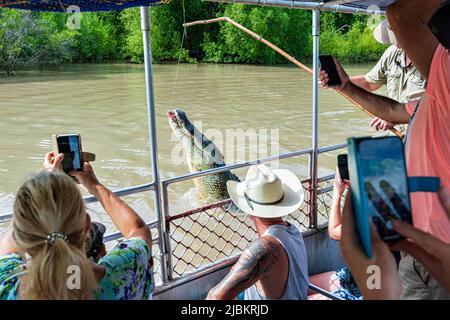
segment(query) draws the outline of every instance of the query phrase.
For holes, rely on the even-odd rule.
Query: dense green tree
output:
[[[182,33],[176,25],[176,21],[172,12],[163,7],[157,7],[152,9],[151,19],[152,23],[151,33],[152,51],[154,61],[176,60],[180,53],[184,62],[188,57],[187,51],[184,49],[180,51],[180,45]],[[143,43],[140,22],[140,16],[139,9],[129,9],[122,12],[121,18],[125,31],[124,39],[126,39],[122,48],[122,55],[124,59],[133,62],[139,63],[143,61]]]
[[[118,37],[116,18],[114,13],[83,13],[81,16],[80,29],[75,31],[75,41],[73,51],[73,60],[79,62],[102,62],[118,60],[120,56],[120,40]]]
[[[311,51],[310,18],[311,14],[307,11],[293,10],[289,10],[277,8],[261,7],[252,7],[241,5],[234,5],[232,6],[227,6],[223,14],[241,24],[293,55],[301,57],[307,56]],[[267,64],[282,63],[286,63],[286,60],[266,46],[229,24],[223,23],[216,41],[207,36],[204,41],[203,46],[206,55],[204,60],[214,62],[256,63]]]
[[[387,46],[377,43],[373,37],[371,26],[371,21],[367,20],[372,17],[364,15],[356,15],[329,13],[323,13],[321,17],[322,30],[320,42],[320,49],[322,53],[331,54],[340,60],[347,62],[355,63],[373,61],[380,58]]]
[[[262,7],[252,7],[241,5],[226,6],[224,14],[234,20],[242,24],[273,43],[295,57],[301,59],[310,59],[312,54],[311,15],[309,11]],[[330,13],[323,13],[321,19],[321,52],[332,54],[346,62],[364,62],[378,59],[387,47],[377,43],[373,38],[372,32],[367,26],[367,16]],[[210,62],[241,63],[261,63],[265,64],[286,63],[285,59],[267,47],[251,38],[231,25],[223,24],[218,37],[214,40],[207,33],[203,45],[206,56],[204,60]]]
[[[298,59],[310,60],[312,52],[311,29],[311,12],[301,10],[211,3],[200,0],[173,0],[169,5],[154,7],[151,11],[151,23],[152,47],[154,62],[172,61],[195,62],[276,64],[288,62],[270,49],[231,25],[224,22],[215,24],[193,26],[185,30],[182,25],[186,22],[224,16],[228,16],[270,41]],[[37,64],[73,62],[109,62],[118,61],[138,63],[143,62],[142,34],[140,28],[140,16],[138,7],[117,12],[81,13],[81,28],[77,30],[68,29],[66,25],[67,14],[43,13],[33,13],[18,10],[0,9],[0,67],[7,72],[28,69]],[[331,13],[324,12],[321,16],[321,52],[331,54],[346,62],[365,62],[378,59],[386,47],[377,43],[373,38],[371,28],[373,24],[368,16]]]
[[[174,0],[168,5],[151,8],[151,27],[153,57],[155,61],[176,60],[180,57],[182,61],[195,61],[191,58],[196,58],[200,59],[204,56],[201,46],[205,33],[212,34],[217,34],[220,25],[213,25],[197,27],[186,30],[183,46],[180,51],[184,30],[183,23],[196,20],[212,18],[220,10],[221,6],[214,3],[206,3],[201,0],[192,0],[188,1],[178,0]],[[125,45],[123,48],[123,57],[133,62],[143,62],[142,35],[140,29],[140,22],[139,9],[129,9],[123,11],[121,17],[126,32],[125,36]]]
[[[72,37],[66,33],[57,33],[53,32],[54,28],[52,21],[41,17],[37,14],[24,11],[7,10],[3,9],[0,13],[0,68],[9,74],[19,70],[27,70],[35,65],[43,62],[48,63],[57,63],[69,59],[70,55],[70,49],[72,45]]]

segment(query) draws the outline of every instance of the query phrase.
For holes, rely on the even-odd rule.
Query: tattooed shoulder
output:
[[[245,250],[242,253],[239,259],[230,272],[217,286],[210,291],[209,298],[217,297],[234,298],[236,294],[246,289],[254,284],[269,273],[277,263],[279,261],[282,249],[280,245],[276,243],[276,240],[269,237],[264,237],[256,240]]]
[[[278,261],[280,256],[280,252],[281,248],[271,239],[267,237],[263,237],[256,240],[243,252],[236,266],[237,269],[254,269],[253,271],[254,275],[263,276],[271,271],[273,267]]]

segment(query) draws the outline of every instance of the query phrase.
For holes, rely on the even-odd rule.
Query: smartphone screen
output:
[[[411,213],[411,209],[403,145],[402,141],[395,137],[387,137],[385,138],[369,139],[361,140],[358,145],[359,157],[359,170],[365,193],[369,214],[377,228],[381,238],[386,241],[392,241],[402,239],[393,229],[391,222],[392,218],[412,223]]]
[[[336,65],[332,56],[330,55],[320,55],[319,58],[320,64],[322,69],[326,71],[328,74],[329,80],[328,85],[331,86],[337,86],[342,84],[342,82],[336,68]]]
[[[339,154],[337,158],[337,164],[342,181],[343,180],[350,180],[349,176],[348,163],[348,158],[347,154]]]
[[[59,152],[64,154],[64,158],[62,164],[64,172],[68,173],[75,170],[78,171],[82,171],[81,149],[79,135],[68,135],[66,136],[60,136],[57,138],[58,148]]]

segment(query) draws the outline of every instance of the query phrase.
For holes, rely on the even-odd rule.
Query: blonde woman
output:
[[[86,245],[91,223],[78,188],[71,177],[61,173],[62,156],[49,153],[46,157],[44,164],[46,170],[28,179],[18,190],[15,201],[13,223],[0,242],[0,299],[16,300],[21,299],[149,299],[154,287],[151,250],[152,242],[151,234],[145,223],[133,210],[98,181],[89,163],[84,163],[83,172],[70,173],[73,177],[98,199],[125,240],[113,249],[96,264],[88,260],[86,253]]]

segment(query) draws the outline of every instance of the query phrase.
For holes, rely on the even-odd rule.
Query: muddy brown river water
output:
[[[27,174],[39,170],[45,153],[51,150],[51,134],[56,133],[81,133],[84,149],[96,153],[97,161],[93,164],[99,179],[113,190],[151,181],[143,67],[139,65],[105,65],[77,65],[65,66],[57,70],[44,70],[13,77],[0,77],[0,213],[11,211],[14,193]],[[253,159],[259,156],[270,155],[272,151],[287,152],[311,147],[311,104],[312,88],[310,75],[294,67],[280,66],[274,67],[262,66],[195,64],[178,66],[174,65],[154,65],[159,157],[162,179],[188,173],[188,167],[177,152],[177,144],[168,125],[166,111],[174,107],[182,109],[223,147],[227,163]],[[350,136],[369,135],[376,133],[368,127],[370,119],[350,103],[332,91],[320,90],[319,140],[320,146],[342,143]],[[176,213],[201,204],[191,181],[173,185],[170,189],[171,212]],[[270,150],[262,150],[251,142],[231,146],[224,140],[229,132],[236,134],[237,130],[252,130],[259,135],[267,134]],[[147,220],[153,219],[151,194],[144,193],[124,198]],[[304,179],[308,174],[307,156],[280,162],[279,166],[291,169]],[[320,155],[319,170],[322,175],[334,173],[336,152]],[[347,66],[352,76],[370,70],[370,65]],[[104,220],[104,214],[98,210],[96,219]],[[246,172],[238,169],[237,174],[243,176]]]

